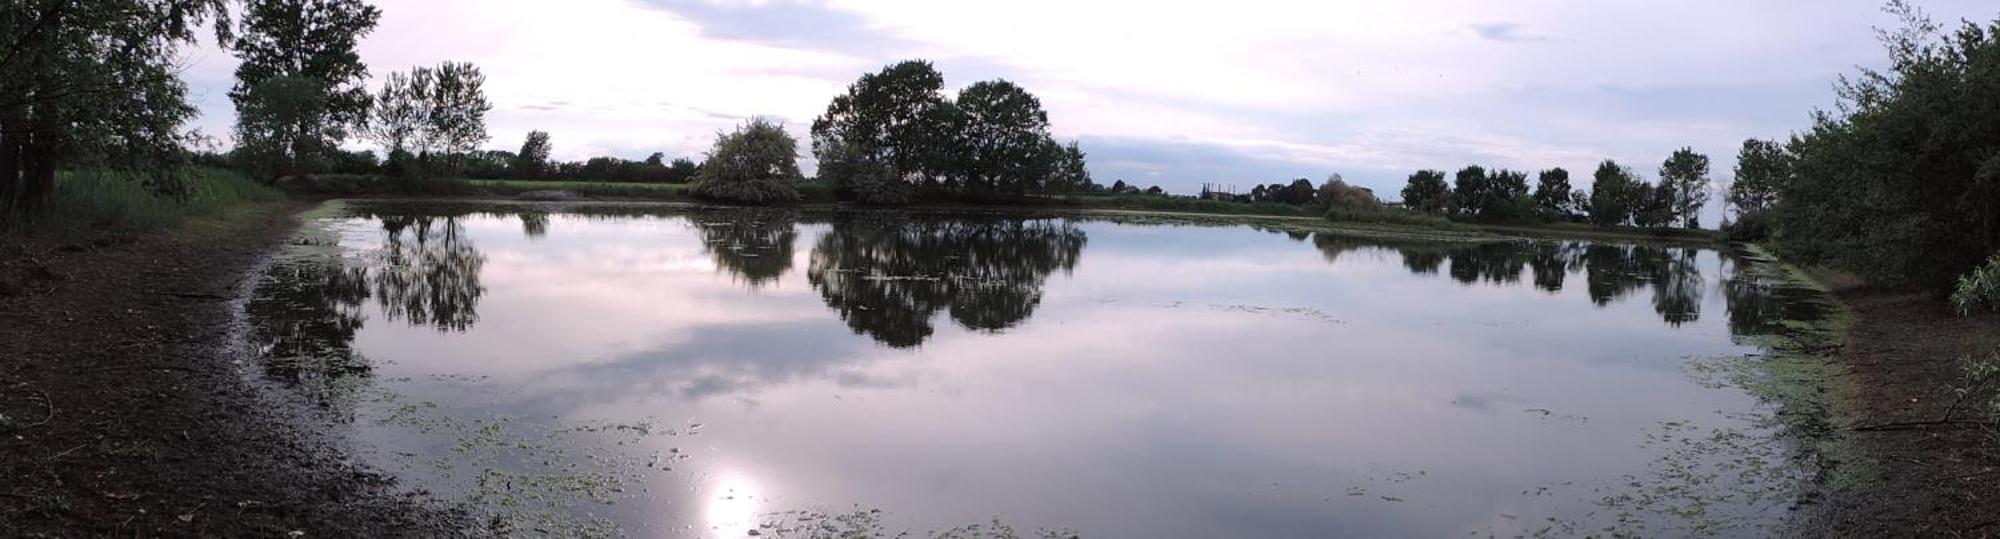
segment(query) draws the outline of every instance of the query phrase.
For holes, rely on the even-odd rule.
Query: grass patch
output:
[[[114,171],[75,171],[58,174],[55,192],[48,203],[30,212],[11,216],[0,224],[0,231],[12,235],[49,235],[63,241],[72,241],[88,237],[125,236],[178,225],[192,218],[222,215],[248,206],[284,200],[284,194],[235,172],[217,168],[197,168],[189,171],[189,194],[183,200],[156,196],[137,177]]]

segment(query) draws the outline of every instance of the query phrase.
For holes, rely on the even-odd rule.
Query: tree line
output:
[[[2000,20],[1983,25],[1964,20],[1950,32],[1907,3],[1895,0],[1886,10],[1900,19],[1901,27],[1879,33],[1890,60],[1887,71],[1863,69],[1857,76],[1844,77],[1836,89],[1838,104],[1834,110],[1814,112],[1811,127],[1782,141],[1751,139],[1741,145],[1735,183],[1728,189],[1727,200],[1736,217],[1729,230],[1737,240],[1766,240],[1788,259],[1850,271],[1879,284],[1912,286],[1945,292],[1981,266],[2000,267],[2000,142],[2000,27]]]
[[[1568,170],[1558,167],[1536,172],[1533,190],[1528,186],[1528,173],[1504,169],[1489,170],[1479,165],[1469,165],[1448,176],[1443,170],[1422,170],[1410,175],[1401,194],[1405,208],[1469,221],[1495,223],[1585,222],[1603,226],[1671,227],[1700,228],[1699,213],[1709,200],[1712,183],[1708,156],[1684,147],[1672,153],[1659,167],[1657,182],[1648,183],[1639,172],[1607,158],[1593,172],[1589,190],[1573,188]]]

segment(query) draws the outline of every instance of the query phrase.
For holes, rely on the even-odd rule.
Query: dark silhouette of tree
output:
[[[1042,288],[1049,273],[1073,270],[1087,240],[1083,232],[1065,221],[928,216],[842,215],[837,217],[813,250],[807,276],[826,302],[858,334],[865,334],[886,345],[899,348],[918,346],[934,332],[931,321],[938,312],[948,310],[952,319],[967,329],[998,332],[1025,321],[1039,304]]]
[[[1538,183],[1532,196],[1537,208],[1548,220],[1567,220],[1574,212],[1571,206],[1573,189],[1570,184],[1568,170],[1558,167],[1542,171],[1538,175]]]
[[[1697,228],[1700,210],[1709,201],[1711,184],[1709,159],[1706,155],[1694,152],[1691,148],[1685,147],[1674,152],[1662,164],[1655,204],[1665,207],[1667,225],[1678,219],[1687,228]]]
[[[760,204],[791,202],[802,198],[795,185],[802,176],[798,169],[796,141],[777,124],[761,118],[754,118],[730,133],[719,133],[710,157],[693,183],[690,192],[703,198],[733,203]]]
[[[1408,209],[1432,213],[1446,213],[1454,207],[1453,196],[1450,188],[1445,181],[1445,172],[1436,170],[1423,170],[1412,174],[1401,194],[1405,205]]]

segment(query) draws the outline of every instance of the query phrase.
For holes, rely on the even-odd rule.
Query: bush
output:
[[[697,197],[726,202],[753,204],[781,203],[799,201],[802,197],[795,184],[801,177],[796,164],[797,146],[795,140],[778,125],[762,118],[756,118],[741,126],[734,132],[719,135],[708,160],[696,177],[690,192]]]
[[[1722,229],[1728,241],[1745,243],[1761,241],[1769,237],[1771,218],[1769,210],[1758,210],[1738,215],[1735,221],[1725,224]]]
[[[1988,259],[1985,263],[1960,278],[1954,292],[1950,297],[1950,302],[1961,316],[1967,316],[1980,309],[2000,311],[2000,254],[1996,254]]]
[[[234,171],[219,168],[197,167],[185,172],[187,193],[182,197],[158,196],[145,186],[143,179],[121,172],[92,170],[65,172],[59,175],[55,191],[49,201],[33,213],[0,220],[8,231],[52,231],[67,235],[97,232],[135,232],[171,226],[191,217],[209,215],[243,204],[281,200],[281,193]]]

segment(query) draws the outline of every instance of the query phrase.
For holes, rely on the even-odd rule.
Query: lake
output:
[[[504,533],[662,537],[835,536],[845,532],[958,536],[1241,537],[1576,535],[1609,531],[1650,535],[1763,535],[1782,523],[1806,478],[1774,412],[1738,380],[1754,373],[1757,337],[1818,310],[1748,260],[1717,250],[1664,245],[1543,241],[1472,243],[1360,237],[1209,220],[1123,215],[719,209],[652,205],[348,202],[318,211],[293,249],[273,259],[244,308],[255,373],[309,403],[360,460],[398,478],[399,486],[463,508]]]

